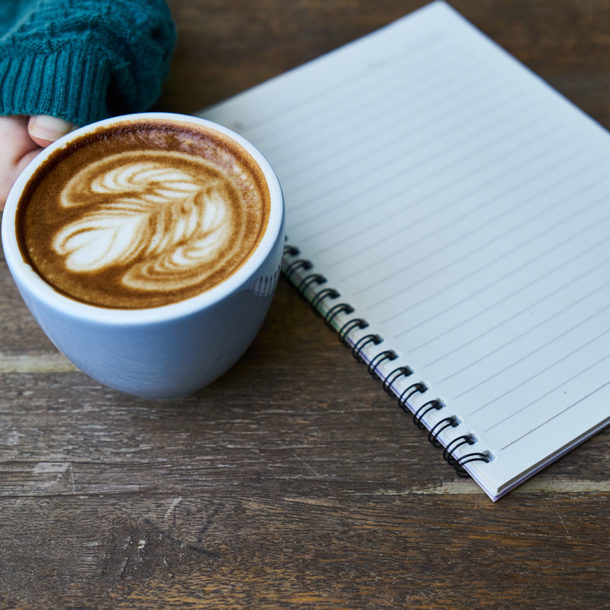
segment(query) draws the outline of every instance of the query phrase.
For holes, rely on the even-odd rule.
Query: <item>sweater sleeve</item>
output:
[[[25,6],[21,0],[19,10],[14,12],[18,19],[0,35],[0,115],[25,115],[44,114],[59,117],[81,126],[112,115],[148,110],[160,95],[162,83],[168,73],[176,35],[169,9],[163,0],[36,0]]]

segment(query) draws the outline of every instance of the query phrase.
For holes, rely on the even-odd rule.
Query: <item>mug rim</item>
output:
[[[2,218],[2,243],[7,264],[11,272],[26,288],[49,306],[77,318],[117,325],[126,324],[144,324],[183,317],[214,305],[244,286],[269,255],[281,233],[284,220],[284,200],[279,180],[273,168],[260,150],[248,140],[234,131],[222,125],[200,117],[168,112],[143,112],[110,117],[76,129],[45,148],[31,161],[18,177],[8,195]],[[106,307],[80,302],[57,291],[24,260],[17,239],[15,227],[17,207],[22,193],[29,180],[50,155],[86,134],[106,126],[145,120],[150,121],[167,121],[204,127],[230,138],[249,153],[263,173],[269,190],[269,215],[263,235],[244,263],[233,273],[218,284],[196,295],[177,302],[154,307],[130,309]]]

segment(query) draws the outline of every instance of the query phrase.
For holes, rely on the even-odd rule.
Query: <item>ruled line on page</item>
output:
[[[555,252],[558,246],[563,246],[573,240],[577,240],[593,228],[598,228],[601,223],[610,219],[610,212],[599,219],[575,233],[568,239],[559,238],[560,243],[551,246],[545,250],[526,260],[519,265],[503,275],[496,278],[458,301],[451,302],[444,309],[425,319],[418,319],[417,324],[403,330],[397,337],[407,334],[416,327],[438,318],[460,305],[488,291],[495,286],[505,282],[508,278],[529,266],[539,262],[541,258]],[[405,313],[410,309],[433,298],[439,294],[445,293],[447,288],[459,284],[523,248],[525,246],[545,236],[546,233],[569,222],[579,214],[575,213],[550,227],[543,227],[538,233],[515,245],[509,250],[504,251],[495,258],[488,261],[450,285],[401,311],[401,315]],[[607,245],[608,240],[605,236],[593,244],[588,244],[579,252],[570,251],[566,257],[556,262],[555,266],[548,268],[525,285],[516,286],[513,292],[503,296],[502,301],[534,285],[551,273],[563,267],[568,260],[572,261],[581,256],[589,253],[598,247]],[[492,308],[500,301],[496,301],[490,305],[473,313],[470,318],[464,320],[459,324],[412,347],[411,351],[415,351],[441,338],[448,333]],[[607,196],[603,196],[593,203],[598,204],[603,204],[607,202]],[[461,262],[459,258],[450,263],[448,267]],[[505,237],[505,233],[498,237]],[[491,241],[480,247],[488,245]]]
[[[570,377],[562,379],[560,383],[550,388],[536,398],[530,401],[518,409],[512,412],[485,429],[484,432],[486,433],[507,421],[537,403],[557,390],[580,377],[585,373],[597,366],[606,360],[610,358],[610,353],[607,353],[593,363],[589,364]],[[484,404],[479,406],[467,415],[471,416],[474,415],[502,398],[507,396],[523,385],[523,382],[517,386],[512,388],[508,391],[498,395],[491,400]],[[525,381],[529,381],[537,377],[541,373],[540,373]]]
[[[608,239],[605,237],[595,243],[587,246],[577,256],[572,254],[534,278],[525,285],[515,287],[513,291],[505,295],[483,308],[478,310],[452,327],[418,345],[411,348],[410,352],[412,353],[456,330],[462,326],[480,317],[511,298],[517,296],[540,281],[545,279],[554,272],[562,271],[567,260],[573,261],[579,256],[590,254],[593,250],[607,245]],[[496,323],[493,327],[484,330],[479,334],[456,346],[450,351],[444,352],[434,360],[426,363],[429,367],[458,352],[468,345],[505,325],[512,320],[553,297],[568,287],[573,285],[575,280],[597,273],[602,266],[610,261],[609,257],[601,261],[597,261],[588,269],[577,269],[574,275],[570,276],[562,283],[533,303],[529,304]],[[530,259],[517,271],[535,262]],[[493,285],[504,282],[505,276],[495,281]],[[490,286],[485,286],[479,293],[487,291]],[[471,294],[461,302],[465,302],[471,299]],[[431,320],[421,321],[419,325],[426,323]]]
[[[610,279],[596,288],[582,295],[577,299],[561,308],[551,315],[538,322],[531,327],[514,336],[508,341],[498,346],[492,350],[480,355],[477,359],[469,362],[460,368],[452,371],[445,377],[438,380],[438,383],[443,383],[473,368],[481,362],[490,358],[507,347],[531,333],[534,332],[575,307],[582,306],[583,303],[603,290],[610,288]],[[606,310],[610,305],[604,307],[592,314],[593,316]],[[599,267],[590,270],[590,273],[597,271],[604,265],[601,261]],[[531,308],[529,307],[515,314],[520,315]],[[588,318],[571,328],[575,328],[590,319]],[[454,353],[461,350],[462,346],[451,352]],[[477,337],[468,342],[469,344],[481,337]],[[438,360],[445,359],[443,354]],[[426,366],[434,365],[433,361]],[[605,261],[610,263],[610,257]]]
[[[454,399],[460,398],[506,372],[518,364],[522,363],[528,359],[572,333],[577,329],[606,312],[610,309],[610,303],[594,312],[562,332],[553,335],[550,339],[543,343],[537,344],[536,348],[522,355],[516,360],[508,362],[503,368],[496,370],[486,378],[479,381],[475,384],[466,388],[459,394],[454,397]],[[596,339],[607,334],[610,330],[609,328],[595,338]],[[519,334],[519,338],[526,336],[531,330],[531,328],[528,332]],[[581,345],[576,351],[589,344],[587,343]],[[540,372],[545,372],[545,368]],[[571,356],[569,353],[566,357]]]
[[[544,373],[547,372],[559,364],[566,361],[579,352],[595,343],[610,333],[610,328],[606,328],[603,332],[598,333],[597,335],[583,343],[578,344],[574,349],[540,369],[539,369],[531,376],[520,380],[516,385],[509,387],[506,391],[499,395],[495,396],[493,400],[486,403],[470,413],[470,415],[474,414],[489,406],[494,402],[510,394],[522,386],[539,377]],[[511,367],[521,362],[525,357],[512,363]],[[475,389],[474,386],[461,394],[464,395]],[[493,374],[490,379],[497,376]],[[483,385],[484,382],[478,385]]]
[[[484,330],[480,333],[441,355],[433,361],[426,364],[427,367],[431,367],[435,364],[448,357],[455,354],[489,334],[496,331],[510,322],[525,314],[534,308],[548,301],[567,289],[573,286],[576,279],[581,280],[591,275],[597,274],[606,265],[610,262],[610,256],[605,259],[595,263],[592,267],[587,270],[579,272],[576,277],[571,277],[566,281],[558,286],[550,292],[546,293],[539,299],[514,312],[510,316],[499,321],[495,325]],[[610,282],[606,282],[587,293],[586,293],[582,300],[587,298],[609,286]],[[510,296],[515,296],[520,291],[516,291]],[[479,311],[475,317],[480,317],[481,313]],[[475,363],[484,359],[478,358]],[[458,396],[453,396],[452,399],[458,398]],[[578,303],[581,299],[574,302]]]
[[[534,239],[541,236],[547,227],[544,227],[538,234],[514,245],[510,250],[503,251],[494,258],[474,268],[470,269],[464,274],[448,284],[444,284],[431,293],[412,303],[382,320],[384,324],[429,301],[435,297],[446,293],[448,289],[459,285],[501,259],[505,258],[509,254],[529,243]],[[493,238],[477,246],[460,259],[454,259],[438,270],[427,270],[425,281],[432,279],[437,272],[444,271],[480,250],[483,247],[496,242],[499,236]],[[409,287],[402,286],[390,294],[384,294],[384,298],[367,306],[372,309],[403,294]],[[426,254],[419,259],[410,261],[410,266],[415,267],[426,260]],[[397,335],[399,337],[411,331],[411,326]],[[355,294],[365,292],[365,287],[353,293]],[[595,203],[603,202],[605,197],[600,197]],[[421,280],[418,284],[419,290],[421,293]],[[490,286],[496,283],[499,279],[493,282]],[[465,237],[469,237],[461,236],[460,241]],[[453,242],[454,246],[458,239]],[[589,228],[594,227],[592,223]]]
[[[436,74],[429,92],[407,87],[401,80],[401,96],[382,95],[381,102],[375,98],[367,105],[362,99],[358,103],[350,102],[348,113],[344,103],[334,103],[339,113],[330,120],[326,126],[303,116],[294,117],[300,128],[290,127],[291,141],[289,148],[284,141],[277,141],[275,148],[259,144],[267,155],[277,160],[274,165],[284,181],[289,181],[294,185],[294,175],[303,179],[302,183],[292,187],[295,196],[310,187],[312,180],[318,180],[325,175],[320,175],[319,170],[324,169],[328,160],[339,154],[345,164],[350,158],[351,150],[344,147],[344,138],[353,138],[356,131],[358,141],[363,142],[372,139],[379,143],[383,141],[380,134],[395,135],[397,125],[405,122],[412,123],[414,118],[418,118],[417,128],[410,131],[411,135],[422,134],[427,137],[426,126],[444,117],[438,112],[434,113],[435,108],[447,112],[447,108],[470,107],[475,101],[481,101],[481,95],[472,93],[473,86],[482,78],[489,77],[486,72],[477,73],[470,69],[465,78],[454,85],[434,86],[447,78],[446,74]],[[502,89],[500,80],[491,76],[487,85],[491,94],[502,100],[506,98],[506,93]],[[511,92],[512,97],[507,100],[517,100],[516,92]],[[422,123],[422,110],[426,115],[427,123]],[[371,113],[371,106],[375,106],[375,113]]]
[[[391,140],[380,137],[375,149],[362,145],[356,133],[353,142],[343,143],[347,150],[339,165],[333,165],[333,171],[326,173],[327,177],[336,174],[336,180],[328,186],[315,175],[307,174],[307,182],[301,190],[294,188],[290,183],[286,184],[292,213],[296,218],[291,221],[292,228],[299,228],[303,225],[317,222],[331,211],[334,215],[341,209],[352,205],[353,197],[349,187],[360,187],[362,180],[354,180],[354,165],[365,162],[367,176],[375,176],[376,181],[367,183],[366,191],[373,192],[383,183],[391,184],[396,178],[406,185],[404,174],[410,170],[421,167],[438,158],[439,153],[434,151],[426,156],[421,154],[438,137],[450,133],[455,142],[442,152],[442,156],[450,156],[451,152],[465,146],[464,141],[473,141],[479,132],[488,134],[487,147],[494,135],[490,130],[497,122],[505,123],[525,110],[526,106],[511,107],[508,114],[495,116],[491,112],[494,108],[502,108],[502,101],[507,105],[514,104],[516,100],[509,98],[482,106],[469,104],[471,111],[458,119],[448,114],[442,117],[434,116],[425,119],[412,117],[417,126],[403,130],[398,124],[392,129],[379,129],[384,133],[390,134]],[[322,206],[316,207],[311,205],[328,201],[330,196],[334,197],[339,192],[343,199],[333,201],[332,211]],[[499,137],[520,137],[507,125],[505,129],[495,129]],[[526,126],[539,124],[542,117],[536,113],[523,120]],[[479,130],[471,124],[483,112],[486,118]],[[391,143],[403,143],[402,150],[391,149]],[[377,150],[392,152],[388,155],[373,156]],[[462,158],[462,162],[472,158],[477,150]],[[409,154],[413,162],[411,166],[405,165]],[[307,213],[303,215],[298,213],[301,209]],[[282,175],[280,164],[277,174]],[[459,138],[460,133],[464,134],[464,138]],[[301,193],[306,193],[306,197],[301,197]],[[413,139],[419,135],[421,140]]]
[[[507,278],[521,272],[529,266],[537,262],[540,257],[554,252],[554,246],[534,259],[528,259],[505,275],[499,277],[471,292],[466,296],[449,304],[443,309],[423,319],[419,318],[416,322],[396,335],[398,337],[408,334],[418,327],[440,318],[457,307],[470,301],[487,292],[492,288],[506,282]],[[412,346],[409,351],[414,352],[434,342],[467,323],[477,318],[497,305],[533,286],[548,276],[549,272],[553,272],[562,267],[566,260],[573,260],[571,253],[555,266],[546,270],[524,285],[516,286],[514,290],[481,309],[475,311],[468,317],[463,319],[457,324],[433,336],[429,336],[426,340]],[[441,295],[449,288],[459,285],[504,259],[509,255],[521,249],[528,242],[522,242],[509,251],[502,253],[498,256],[473,270],[450,285],[446,285],[444,290],[439,290],[407,308],[402,309],[400,313],[402,315],[411,309],[424,303],[429,302],[437,296]],[[588,253],[597,247],[606,243],[605,238],[592,246],[586,248],[584,254]],[[444,357],[444,355],[428,363],[428,365],[434,364]],[[529,241],[533,241],[544,234],[543,230]],[[456,259],[455,263],[459,263],[461,259]],[[447,267],[453,266],[452,262]]]
[[[556,419],[583,402],[589,399],[603,389],[610,385],[610,380],[600,385],[590,392],[573,403],[572,403],[560,411],[554,414],[546,420],[537,425],[518,437],[513,439],[508,443],[500,448],[500,451],[503,451],[540,429],[543,428],[555,419]]]
[[[509,189],[482,202],[457,219],[452,218],[446,223],[433,228],[430,232],[423,235],[414,240],[409,240],[407,245],[392,251],[392,259],[398,253],[402,254],[431,238],[438,237],[441,231],[455,225],[457,221],[467,220],[471,214],[475,214],[492,202],[496,203],[500,199],[512,193],[521,185]],[[449,242],[440,243],[436,241],[436,247],[448,248],[466,240],[471,240],[473,234],[526,205],[550,189],[546,187],[513,204],[509,209],[501,211],[498,215],[482,222],[478,225],[469,229],[468,234],[458,234],[456,238]],[[507,236],[531,222],[533,218],[544,213],[551,207],[556,208],[563,200],[567,201],[578,192],[571,195],[561,200],[552,202],[546,208],[521,222],[517,225],[503,230],[502,234],[494,236],[470,251],[465,255],[434,271],[427,269],[426,279],[431,279],[436,274],[460,262],[481,248],[490,243],[494,243],[499,237]],[[370,292],[375,287],[389,280],[395,280],[395,272],[382,276],[373,283],[369,283],[354,291],[354,295]],[[372,261],[367,266],[361,267],[350,275],[342,276],[342,282],[360,274],[364,271],[385,262],[386,257]],[[478,192],[477,188],[464,196],[430,212],[429,217],[437,216],[440,211],[444,211],[454,203],[458,203]],[[410,309],[420,304],[432,297],[428,296],[420,301],[414,303],[408,308],[399,311],[381,321],[385,323],[403,314]],[[554,188],[569,181],[572,177],[582,171],[582,167],[569,174],[563,174],[562,179],[553,184],[550,188]],[[390,295],[384,294],[384,298],[368,305],[371,309],[402,293],[400,291]],[[425,262],[429,254],[424,253],[419,258],[409,260],[409,266],[413,267]],[[571,161],[571,154],[562,160],[566,164]],[[386,240],[393,235],[400,235],[401,231],[397,231],[389,236],[385,236]],[[329,270],[336,264],[332,261],[327,263]],[[402,334],[410,333],[411,327],[404,330]],[[444,292],[444,287],[433,294]],[[532,160],[526,160],[523,164],[528,164]],[[517,244],[509,253],[521,244]]]
[[[316,103],[303,104],[299,102],[289,107],[290,116],[284,128],[290,130],[292,143],[299,146],[303,140],[313,130],[324,133],[332,133],[335,139],[342,134],[327,127],[332,126],[343,126],[348,118],[352,124],[358,122],[358,111],[368,122],[371,118],[371,108],[375,107],[375,115],[383,115],[385,110],[408,103],[417,106],[423,94],[436,96],[440,102],[443,98],[437,94],[444,89],[440,85],[447,80],[448,69],[456,67],[466,75],[465,81],[477,81],[477,70],[483,65],[479,59],[458,50],[450,56],[440,55],[437,61],[418,64],[407,71],[403,65],[392,66],[388,63],[388,70],[366,70],[346,79],[343,84],[350,86],[348,90],[335,89],[332,85],[326,96],[323,92],[314,94]],[[257,144],[268,155],[280,158],[275,152],[282,150],[281,160],[285,162],[283,140],[276,137],[277,129],[282,129],[282,123],[278,123],[277,117],[271,117],[276,129],[264,132],[258,138],[247,126],[244,130],[244,134],[256,139]],[[300,157],[312,150],[299,147]],[[464,89],[463,84],[458,81],[455,85],[456,90]],[[406,68],[411,63],[410,59],[405,61]],[[350,113],[346,114],[346,104]],[[478,78],[485,76],[482,72]],[[463,58],[463,62],[456,61]]]
[[[463,319],[458,323],[426,341],[411,348],[409,353],[415,353],[423,347],[446,336],[457,329],[489,312],[513,297],[517,296],[525,290],[547,278],[550,273],[560,270],[565,263],[565,259],[550,270],[545,272],[526,284],[515,288],[511,293],[505,295],[473,313],[467,318]],[[574,276],[551,292],[538,300],[534,303],[530,303],[525,307],[519,310],[508,317],[501,320],[490,329],[486,329],[474,337],[470,337],[449,351],[443,353],[431,361],[425,363],[425,367],[432,367],[448,357],[457,353],[481,338],[498,329],[534,307],[548,300],[567,287],[573,284],[575,278],[581,277],[583,273],[577,272]],[[588,270],[585,274],[592,273],[598,270],[599,264]],[[605,238],[593,246],[598,247],[607,243]],[[438,316],[422,321],[422,324],[427,323]],[[586,253],[590,253],[593,248],[587,248]],[[610,261],[608,257],[601,265]]]
[[[261,115],[252,120],[245,126],[248,132],[257,140],[267,134],[268,124],[272,123],[281,128],[280,120],[285,118],[288,125],[294,120],[293,114],[297,114],[304,108],[309,108],[317,102],[324,101],[334,94],[342,95],[342,90],[352,86],[356,81],[375,82],[375,73],[370,70],[362,70],[345,78],[337,78],[336,70],[332,72],[333,79],[329,84],[317,89],[309,95],[301,95],[291,104],[282,103],[271,112]],[[426,66],[428,61],[438,55],[442,57],[452,46],[454,51],[459,43],[449,32],[439,31],[405,45],[399,52],[393,53],[384,48],[382,60],[388,69],[393,69],[394,64],[402,60],[413,62],[418,66]],[[380,83],[384,83],[384,70],[376,70]],[[326,60],[328,56],[322,56],[319,60]],[[258,129],[261,135],[256,137]]]
[[[428,166],[432,160],[438,161],[440,157],[451,154],[453,150],[463,148],[463,142],[459,140],[452,146],[443,146],[443,152],[440,156],[436,149],[426,157],[417,156],[417,162],[403,165],[404,157],[399,156],[394,163],[397,167],[397,171],[387,177],[381,182],[373,182],[364,189],[359,189],[358,195],[345,201],[349,205],[353,218],[360,207],[355,207],[355,202],[361,201],[370,207],[369,194],[375,193],[374,212],[382,218],[373,224],[367,223],[366,230],[388,223],[388,218],[384,214],[385,209],[396,210],[396,203],[406,204],[405,191],[407,187],[412,192],[419,186],[429,184],[431,180],[439,177],[436,167],[423,177],[412,181],[407,180],[408,174],[418,168]],[[354,233],[331,241],[324,247],[314,251],[312,256],[317,256],[329,250],[335,249],[350,240],[351,235],[359,235]],[[408,212],[426,204],[426,195],[421,196],[413,199],[410,205],[401,205],[400,210],[400,215],[409,218]],[[460,161],[464,162],[474,158],[489,147],[489,142],[482,142],[479,148],[462,155]],[[421,218],[402,225],[411,229],[418,223],[437,214],[439,209],[432,210]],[[336,229],[335,225],[327,223],[327,228],[313,234],[309,237],[320,241],[321,236],[330,231]],[[454,207],[458,200],[464,200],[463,196],[446,203],[445,208]],[[351,255],[351,252],[341,259],[326,261],[332,266]],[[335,211],[342,208],[342,200],[338,200],[333,207]],[[482,125],[478,131],[488,131],[490,125]],[[398,188],[391,190],[388,194],[387,189],[398,183]],[[535,125],[539,118],[535,116],[530,123]],[[443,186],[435,191],[441,192],[447,187]],[[303,236],[303,244],[308,242],[307,237]],[[387,167],[390,163],[379,163]],[[496,121],[495,116],[489,123]],[[399,234],[397,229],[393,235]],[[354,224],[359,219],[354,218]],[[519,108],[515,113],[521,112]],[[505,119],[510,117],[500,117]],[[477,135],[476,131],[473,137]]]
[[[449,109],[454,116],[453,109],[463,109],[463,100],[458,97],[458,93],[466,96],[465,100],[476,99],[485,102],[487,95],[502,98],[508,95],[513,99],[518,99],[512,91],[507,91],[502,88],[502,80],[494,73],[490,74],[483,68],[480,74],[469,68],[463,78],[457,78],[453,73],[440,75],[432,74],[433,78],[428,91],[423,87],[418,90],[417,85],[409,88],[401,78],[396,77],[402,91],[402,96],[397,98],[386,94],[385,88],[381,91],[373,91],[377,98],[374,105],[366,105],[366,127],[376,125],[375,121],[384,121],[388,112],[377,111],[379,101],[390,104],[395,111],[402,112],[404,117],[409,121],[422,118],[422,112],[434,122],[444,114],[432,111],[436,107],[444,108],[445,115]],[[300,165],[304,159],[310,158],[310,151],[303,152],[299,146],[303,140],[295,137],[295,125],[287,126],[290,137],[286,138],[273,127],[279,143],[284,142],[285,148],[282,149],[282,155],[276,155],[278,168],[283,168],[291,157],[290,152],[294,151]],[[355,125],[363,128],[359,121],[352,118],[352,102],[350,102],[349,113],[345,112],[345,99],[340,102],[328,101],[329,107],[325,112],[337,112],[336,127],[342,130],[349,129]],[[315,132],[315,125],[298,114],[294,119],[307,135],[315,134],[315,144],[321,143],[320,134]],[[474,98],[472,94],[473,88],[482,81],[485,82],[485,97],[480,92]],[[340,132],[328,130],[326,139],[341,143]],[[374,130],[377,134],[387,131],[378,127]],[[348,155],[350,151],[346,149],[344,153]],[[457,69],[464,68],[458,64]],[[319,151],[319,146],[313,152]]]
[[[406,216],[403,224],[397,226],[395,220],[391,218],[392,233],[382,235],[384,240],[390,239],[407,234],[411,236],[415,227],[428,220],[434,218],[456,206],[460,205],[464,206],[467,202],[476,200],[475,195],[481,190],[497,184],[498,178],[494,177],[485,181],[478,183],[476,187],[456,197],[451,194],[447,199],[446,203],[432,208],[429,212],[419,217],[414,217],[413,210],[422,207],[431,207],[430,203],[436,195],[447,192],[449,185],[445,184],[431,192],[422,194],[409,209],[402,208],[400,214]],[[552,169],[559,168],[565,164],[573,165],[572,152],[551,164],[538,169],[532,162],[532,158],[520,159],[518,163],[505,168],[504,178],[519,170],[531,170],[531,175],[524,174],[523,179],[501,192],[492,194],[473,208],[468,208],[468,214],[477,212],[486,207],[492,202],[496,203],[503,198],[513,194],[531,182],[535,181]],[[447,223],[436,226],[429,232],[412,239],[398,253],[416,246],[453,225],[461,219],[468,218],[466,213],[456,219],[447,215]],[[342,275],[342,280],[348,280],[375,266],[385,262],[388,258],[386,253],[383,257],[375,259],[347,275]],[[353,251],[346,250],[346,254],[340,258],[327,259],[324,264],[331,269],[353,258]],[[374,286],[385,281],[394,275],[381,277],[375,284],[368,284],[362,287],[361,291],[367,291]],[[387,216],[374,225],[367,225],[366,233],[373,227],[377,227],[388,222]],[[390,196],[404,195],[404,189],[401,188]],[[454,187],[464,177],[460,177],[453,182]],[[548,150],[556,147],[559,143],[553,143]],[[546,185],[542,190],[537,192],[534,196],[547,189]],[[521,203],[515,205],[512,209],[517,209]],[[363,242],[355,242],[361,247]],[[565,178],[557,183],[563,183]],[[406,211],[412,212],[407,215]]]
[[[461,101],[469,108],[469,114],[462,115],[459,119],[436,115],[425,117],[414,113],[409,119],[405,109],[394,107],[394,114],[388,113],[367,120],[364,126],[357,123],[346,124],[342,134],[312,135],[312,150],[310,154],[292,149],[282,156],[283,161],[275,164],[278,172],[290,192],[292,209],[297,213],[301,209],[308,209],[310,202],[323,200],[328,193],[343,190],[352,180],[358,166],[363,164],[366,175],[382,177],[377,171],[399,165],[399,171],[410,168],[403,163],[409,160],[414,161],[412,167],[424,166],[426,162],[434,158],[424,152],[436,146],[436,142],[441,136],[448,146],[442,154],[446,157],[451,150],[464,145],[465,139],[459,137],[460,132],[473,139],[490,128],[494,122],[506,122],[530,109],[525,104],[515,107],[516,100],[509,98],[492,100],[487,104],[476,104],[479,95],[473,95]],[[477,129],[467,123],[484,113],[487,122]],[[510,106],[508,114],[495,117],[491,111],[501,110],[503,106]],[[310,159],[309,166],[301,167],[301,154]],[[292,172],[287,172],[285,166],[292,161],[296,169]],[[300,218],[296,215],[295,226],[307,221],[308,217]],[[295,174],[300,180],[290,179]],[[313,185],[320,185],[318,189],[312,189]],[[344,182],[336,182],[337,178],[341,178]],[[449,138],[455,140],[451,145]]]
[[[438,186],[438,182],[422,181],[435,186],[433,191],[421,194],[410,208],[400,208],[400,215],[405,217],[405,223],[388,235],[384,235],[384,239],[403,234],[406,227],[412,227],[414,222],[418,222],[433,218],[441,212],[463,203],[464,200],[475,201],[478,192],[498,182],[496,177],[491,178],[458,197],[451,195],[446,204],[436,208],[414,221],[412,213],[414,208],[429,206],[436,196],[448,192],[450,188],[454,187],[480,172],[490,168],[495,163],[506,163],[506,154],[514,154],[519,161],[515,164],[504,166],[503,173],[505,177],[530,164],[537,157],[565,142],[564,139],[550,144],[546,150],[538,151],[534,156],[523,159],[522,152],[522,143],[518,143],[509,153],[505,151],[492,159],[486,164],[482,164],[474,169]],[[328,269],[332,269],[344,261],[352,259],[355,251],[359,252],[363,244],[355,239],[352,249],[343,248],[344,255],[340,258],[326,258],[325,265]],[[435,227],[431,232],[415,240],[409,240],[402,247],[398,247],[392,251],[392,258],[396,259],[406,251],[428,238],[437,234],[439,229]],[[366,270],[384,262],[388,258],[386,253],[380,257],[372,260],[364,266],[360,266],[348,274],[342,275],[342,281],[360,275]],[[369,289],[369,285],[364,285],[353,294],[364,292]],[[505,193],[499,193],[495,198],[500,198],[511,192],[512,187]],[[565,156],[565,162],[569,161],[571,157]],[[391,227],[396,227],[394,222]],[[387,280],[391,276],[385,276]],[[418,186],[414,183],[413,188]],[[481,205],[475,209],[480,209]]]

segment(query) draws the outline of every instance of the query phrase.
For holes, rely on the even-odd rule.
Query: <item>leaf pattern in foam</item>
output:
[[[158,290],[181,286],[192,283],[199,267],[215,260],[231,238],[232,213],[220,181],[208,172],[192,170],[192,158],[178,153],[161,153],[147,151],[142,153],[121,153],[88,166],[69,181],[61,196],[61,206],[68,208],[82,208],[82,214],[56,234],[53,241],[54,250],[63,257],[66,267],[73,272],[94,272],[110,267],[131,265],[123,275],[123,283],[137,289]],[[191,165],[185,163],[185,156]]]
[[[126,264],[136,256],[142,248],[142,244],[149,235],[147,211],[142,209],[140,202],[126,201],[115,204],[107,204],[104,209],[91,212],[71,223],[56,234],[53,243],[55,250],[64,257],[66,267],[72,271],[81,272],[96,271],[112,265]]]

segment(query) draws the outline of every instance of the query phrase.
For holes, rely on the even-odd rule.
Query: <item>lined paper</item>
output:
[[[443,2],[435,2],[373,34],[205,111],[202,115],[239,131],[261,149],[278,172],[286,198],[289,239],[356,311],[336,318],[337,326],[354,317],[366,318],[371,327],[348,334],[352,343],[371,331],[382,335],[383,345],[368,345],[363,354],[368,361],[383,349],[393,349],[400,357],[379,367],[382,375],[405,363],[415,372],[392,388],[398,395],[415,379],[424,381],[429,390],[410,399],[413,411],[434,396],[446,406],[424,418],[428,429],[449,415],[456,415],[460,425],[447,428],[438,436],[443,445],[462,434],[471,434],[477,442],[456,452],[485,451],[491,462],[471,462],[466,468],[494,500],[610,421],[610,139],[606,131],[517,62]],[[323,311],[339,301],[321,301]]]

